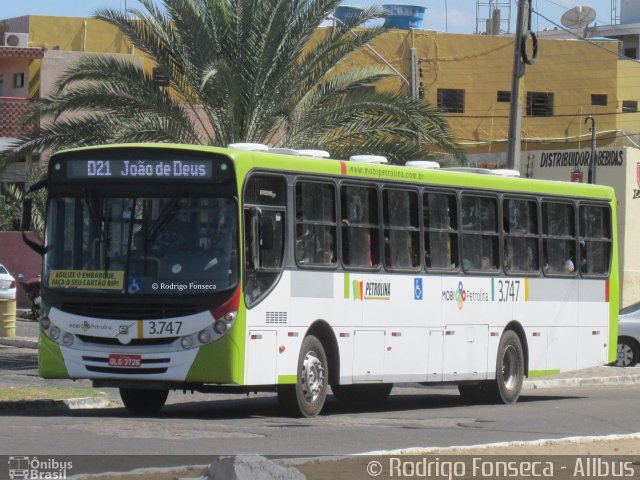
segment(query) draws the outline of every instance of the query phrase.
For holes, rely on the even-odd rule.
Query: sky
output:
[[[344,4],[360,6],[373,4],[398,3],[419,5],[427,8],[423,28],[431,30],[447,31],[451,33],[473,33],[476,29],[476,0],[382,0],[378,1],[360,0],[346,0]],[[129,8],[139,8],[138,0],[0,0],[0,20],[24,15],[71,16],[90,17],[97,9],[105,7],[120,9]],[[559,24],[563,13],[574,6],[588,6],[594,8],[597,13],[596,21],[598,25],[611,24],[611,0],[532,0],[533,9]],[[549,22],[533,15],[533,30],[540,30],[553,27]],[[512,34],[517,13],[517,0],[511,0]],[[485,19],[488,15],[489,7],[481,7],[480,16]],[[508,4],[509,0],[493,0],[494,3]],[[620,0],[616,0],[618,12],[620,16]],[[490,0],[480,0],[481,4],[487,5]],[[504,18],[507,12],[502,12]]]

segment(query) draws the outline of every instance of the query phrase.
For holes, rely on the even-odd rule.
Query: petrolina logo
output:
[[[344,273],[344,299],[348,299],[353,298],[354,301],[359,300],[390,300],[391,296],[391,282],[375,281],[367,281],[365,282],[357,280],[351,281],[349,273]]]
[[[363,297],[363,282],[356,280],[350,281],[350,274],[345,272],[344,277],[344,299],[353,298],[354,301],[358,300],[362,301]],[[353,295],[353,297],[350,296]]]

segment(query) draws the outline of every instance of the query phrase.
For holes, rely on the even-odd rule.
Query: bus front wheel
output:
[[[320,413],[324,405],[328,388],[328,364],[326,354],[322,344],[317,337],[310,335],[303,340],[297,366],[297,380],[295,385],[281,385],[278,389],[278,396],[281,407],[289,414],[299,417],[314,417]]]
[[[163,407],[166,401],[168,394],[168,390],[153,390],[147,389],[119,388],[121,398],[126,409],[131,413],[143,415],[154,414],[160,411]]]

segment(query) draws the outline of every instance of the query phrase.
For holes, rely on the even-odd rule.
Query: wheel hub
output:
[[[518,368],[518,356],[515,348],[513,345],[509,345],[505,350],[502,365],[502,374],[505,387],[509,390],[513,390],[516,386],[518,375],[517,376]]]
[[[314,402],[320,395],[325,382],[325,368],[322,362],[316,353],[317,352],[310,351],[305,356],[301,375],[302,387],[305,398],[308,402]]]
[[[618,358],[617,365],[620,366],[627,366],[630,364],[633,357],[633,351],[628,345],[622,344],[618,345],[617,352],[617,360]]]

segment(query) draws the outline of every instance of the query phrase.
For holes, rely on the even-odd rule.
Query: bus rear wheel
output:
[[[328,388],[328,364],[326,354],[322,344],[317,337],[310,335],[303,340],[297,366],[297,380],[295,385],[281,385],[278,389],[278,396],[281,408],[288,414],[298,417],[314,417],[320,413],[324,405]]]
[[[121,398],[126,409],[133,414],[147,415],[159,412],[165,404],[168,394],[168,390],[137,389],[131,388],[119,388]]]
[[[498,353],[496,363],[496,380],[487,383],[487,390],[488,400],[492,400],[496,403],[513,404],[518,400],[522,390],[524,379],[524,357],[522,345],[519,337],[513,330],[507,330],[503,334],[498,347]]]

